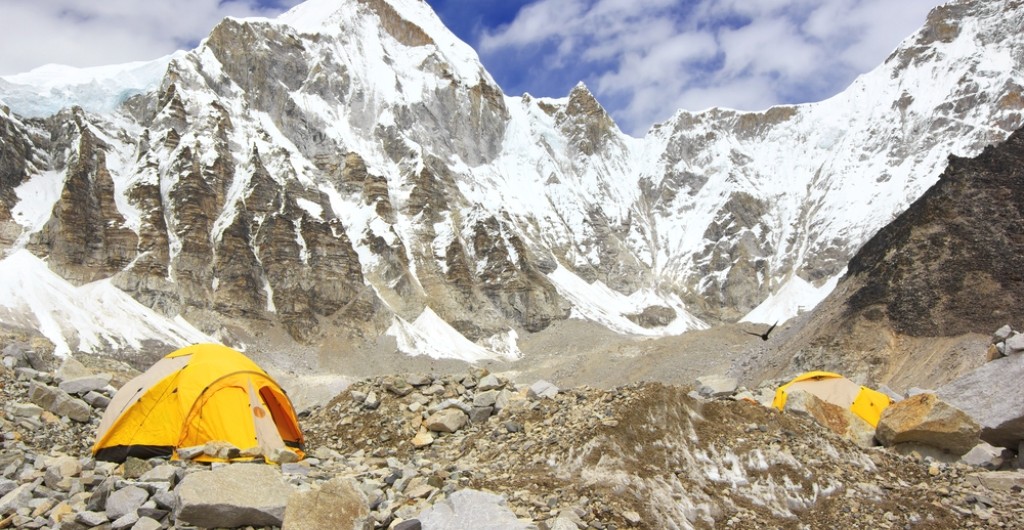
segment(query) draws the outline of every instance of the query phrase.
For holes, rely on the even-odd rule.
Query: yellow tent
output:
[[[798,390],[802,390],[814,395],[824,401],[849,409],[874,427],[876,427],[883,410],[891,404],[890,398],[883,393],[857,384],[850,380],[836,373],[817,371],[804,373],[777,389],[773,404],[780,411],[784,409],[789,393]]]
[[[219,344],[200,344],[183,348],[167,355],[144,372],[124,385],[114,396],[103,415],[92,451],[97,459],[120,462],[131,456],[143,457],[168,456],[177,459],[177,450],[214,441],[228,442],[241,450],[261,449],[245,453],[263,455],[269,461],[275,450],[289,449],[302,459],[304,441],[293,406],[282,388],[255,363],[239,352]],[[212,461],[217,458],[201,456],[195,460]]]

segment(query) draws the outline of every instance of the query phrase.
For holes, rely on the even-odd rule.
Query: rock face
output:
[[[866,243],[850,261],[848,273],[807,320],[801,331],[779,348],[777,360],[792,371],[826,369],[877,381],[939,386],[985,362],[986,339],[1009,318],[1024,299],[1020,270],[1024,270],[1024,247],[1019,234],[1024,212],[1017,206],[1024,198],[1020,169],[1024,161],[1024,131],[1016,131],[1006,142],[988,148],[974,159],[953,157],[938,183]],[[962,350],[978,352],[965,355]]]
[[[876,436],[884,445],[889,446],[905,443],[918,443],[938,448],[956,455],[964,455],[979,443],[980,426],[969,415],[939,399],[935,394],[925,393],[913,396],[890,406],[883,411],[876,430]]]
[[[939,388],[937,392],[940,397],[968,414],[981,424],[981,438],[991,444],[1016,450],[1019,444],[1024,438],[1024,394],[1019,383],[1024,375],[1024,355],[1016,354],[1010,356],[994,360],[974,370]]]

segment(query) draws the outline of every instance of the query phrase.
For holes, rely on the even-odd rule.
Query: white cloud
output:
[[[701,0],[696,3],[673,0],[537,0],[523,8],[509,25],[480,33],[479,49],[486,62],[496,62],[509,53],[532,55],[533,61],[545,65],[552,76],[582,73],[597,95],[624,129],[641,135],[653,122],[666,119],[678,108],[697,110],[717,106],[756,111],[776,104],[820,100],[841,91],[855,76],[881,64],[898,43],[923,25],[927,12],[943,0]],[[584,63],[585,68],[563,68],[574,63]]]
[[[140,60],[151,60],[179,49],[191,47],[205,36],[224,16],[272,16],[299,2],[295,0],[109,0],[83,2],[79,0],[3,0],[2,10],[4,29],[0,34],[0,49],[6,50],[0,57],[0,75],[20,73],[42,65],[52,63],[76,66],[92,66]]]

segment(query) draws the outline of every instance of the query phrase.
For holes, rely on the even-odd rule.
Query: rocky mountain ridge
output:
[[[277,19],[226,19],[196,49],[171,61],[157,90],[130,97],[115,113],[98,114],[72,107],[46,118],[19,117],[17,108],[0,113],[0,241],[8,251],[25,248],[46,259],[51,269],[77,285],[105,278],[164,317],[180,317],[219,341],[320,353],[369,345],[420,353],[433,342],[437,356],[445,350],[470,351],[469,357],[517,356],[516,337],[573,316],[588,318],[623,334],[662,336],[741,318],[773,321],[810,308],[791,304],[819,291],[827,294],[860,244],[936,181],[950,152],[969,157],[1023,124],[1021,1],[958,1],[934,10],[922,31],[911,37],[879,68],[861,77],[846,92],[823,102],[751,113],[714,109],[697,114],[682,111],[640,140],[623,134],[584,85],[562,99],[504,96],[468,46],[458,41],[422,3],[407,0],[311,0]],[[436,334],[462,338],[438,349]]]

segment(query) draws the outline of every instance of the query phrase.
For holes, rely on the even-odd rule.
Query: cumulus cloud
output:
[[[299,2],[295,0],[108,0],[83,2],[79,0],[3,0],[4,31],[0,32],[0,48],[6,51],[0,55],[0,76],[23,72],[44,64],[54,63],[75,66],[91,66],[157,58],[179,49],[193,47],[225,16],[272,16]]]
[[[532,74],[562,78],[561,87],[569,87],[583,79],[626,131],[642,134],[652,123],[668,118],[677,109],[699,110],[714,106],[756,111],[777,104],[817,101],[838,93],[858,75],[882,63],[895,47],[924,23],[927,12],[943,0],[739,0],[537,0],[522,8],[511,23],[479,33],[478,49],[501,83],[503,68],[517,68],[517,62],[534,65]],[[533,85],[552,87],[558,83],[532,81]],[[532,80],[512,77],[519,86]],[[515,94],[518,86],[503,87]],[[535,95],[560,96],[556,93]]]

